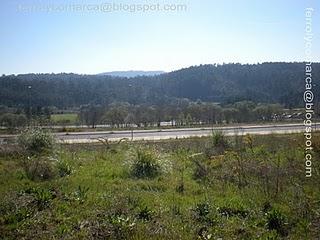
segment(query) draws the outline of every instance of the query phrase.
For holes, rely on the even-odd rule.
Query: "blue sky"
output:
[[[170,71],[189,66],[210,63],[228,63],[232,62],[249,63],[280,61],[301,61],[305,59],[304,48],[305,8],[310,6],[314,8],[313,17],[313,61],[320,61],[320,46],[319,42],[320,30],[320,2],[315,0],[270,0],[266,1],[254,0],[200,0],[152,1],[101,0],[89,1],[79,0],[67,1],[1,0],[0,5],[0,28],[1,32],[0,43],[0,74],[12,74],[36,72],[52,72],[56,73],[64,72],[87,73],[91,74],[109,71],[124,70],[159,70]],[[131,12],[123,10],[109,12],[93,11],[61,11],[27,10],[31,6],[49,6],[53,2],[57,6],[72,4],[99,4],[106,3],[118,5],[151,4],[182,4],[186,5],[186,11],[141,11]]]

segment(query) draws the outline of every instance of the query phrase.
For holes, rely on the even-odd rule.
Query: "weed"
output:
[[[31,216],[31,212],[27,207],[23,207],[19,209],[18,209],[14,212],[13,213],[9,213],[3,216],[3,220],[0,223],[3,221],[3,223],[8,224],[16,224],[22,221]]]
[[[271,211],[267,213],[267,228],[270,230],[275,230],[280,234],[283,236],[285,236],[287,235],[286,222],[286,217],[283,213],[276,209],[272,209]]]
[[[35,199],[34,199],[37,206],[39,210],[42,210],[48,207],[50,203],[54,196],[53,195],[50,190],[44,189],[35,189],[33,193]]]
[[[80,184],[77,189],[74,193],[75,200],[81,202],[79,203],[83,203],[87,198],[88,190],[89,192],[89,187],[82,187]]]
[[[57,163],[57,167],[59,176],[62,177],[70,175],[72,172],[72,168],[71,166],[67,161],[63,160],[59,160]]]
[[[213,210],[213,208],[210,203],[206,202],[201,202],[203,203],[199,203],[192,209],[193,211],[193,216],[196,221],[207,226],[213,226],[215,223],[215,214]]]
[[[55,141],[53,137],[50,133],[39,128],[30,128],[32,129],[27,129],[22,132],[19,137],[18,140],[19,145],[29,154],[34,155],[40,154],[49,153],[53,151],[55,145]]]
[[[173,204],[170,208],[170,210],[173,215],[180,216],[182,214],[181,211],[181,206],[178,204]]]
[[[229,143],[227,139],[222,131],[212,131],[211,140],[211,142],[216,151],[217,154],[223,154],[225,150],[229,147]]]
[[[51,179],[55,177],[55,171],[52,164],[51,160],[50,160],[45,156],[34,156],[30,157],[27,157],[22,159],[21,163],[22,167],[23,168],[28,179],[33,180],[31,181],[42,180],[47,180]]]
[[[194,211],[197,217],[199,218],[203,218],[207,216],[209,214],[210,210],[211,207],[209,203],[205,202],[206,203],[201,203],[197,204],[195,208],[194,207]]]
[[[128,239],[131,237],[134,230],[135,224],[136,226],[135,220],[130,218],[130,217],[120,215],[113,215],[109,217],[109,220],[112,226],[110,230],[111,230],[111,239]]]
[[[146,221],[150,221],[152,219],[153,211],[149,208],[146,206],[144,207],[138,212],[137,217],[138,219]]]
[[[150,150],[143,149],[139,149],[136,151],[136,155],[134,160],[132,166],[131,172],[134,177],[139,178],[153,178],[160,175],[161,173],[161,168],[157,158],[156,154]]]
[[[244,218],[248,216],[249,214],[249,212],[243,204],[240,199],[234,198],[236,199],[231,199],[226,202],[223,206],[217,208],[218,212],[223,216],[227,217],[236,216]]]
[[[200,182],[205,183],[206,183],[209,181],[211,181],[212,167],[211,169],[207,162],[209,160],[202,157],[198,157],[200,158],[193,158],[194,167],[193,174],[193,179]]]

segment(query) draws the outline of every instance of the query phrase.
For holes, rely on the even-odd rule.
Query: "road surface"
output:
[[[207,136],[213,133],[211,131],[222,131],[226,136],[252,134],[280,134],[304,132],[305,128],[304,124],[280,124],[276,125],[247,125],[224,127],[202,128],[189,128],[169,129],[155,130],[113,131],[82,132],[62,133],[56,133],[54,134],[59,142],[64,143],[91,143],[98,142],[104,139],[108,139],[110,141],[118,141],[124,138],[130,140],[157,140],[166,139],[185,138],[197,136]],[[6,139],[16,137],[16,135],[0,135],[0,142],[6,142]],[[320,124],[319,123],[313,125],[313,132],[320,128]]]

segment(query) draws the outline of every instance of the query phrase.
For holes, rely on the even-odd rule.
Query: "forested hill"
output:
[[[232,64],[216,65],[201,65],[155,76],[144,76],[129,78],[96,75],[60,74],[34,74],[8,75],[0,77],[0,104],[10,106],[26,106],[30,104],[34,106],[54,106],[61,108],[76,106],[89,103],[102,104],[107,104],[117,101],[128,102],[134,104],[165,104],[175,98],[187,98],[191,100],[198,100],[225,103],[229,103],[244,100],[250,100],[255,102],[280,103],[290,107],[302,106],[302,97],[305,84],[304,75],[305,68],[304,63],[264,63],[251,65]],[[320,75],[320,62],[312,64],[314,84]],[[319,85],[314,85],[314,92],[317,97],[316,101],[319,101],[320,91]]]

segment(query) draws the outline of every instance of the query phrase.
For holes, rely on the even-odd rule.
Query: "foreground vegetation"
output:
[[[319,166],[316,161],[320,156],[320,134],[314,135],[314,155],[313,178],[305,178],[303,136],[299,135],[241,136],[227,138],[221,133],[217,132],[208,138],[198,138],[153,142],[131,143],[123,141],[112,144],[106,141],[99,145],[68,145],[58,146],[48,134],[39,130],[31,130],[23,133],[19,140],[19,146],[1,146],[0,167],[0,239],[7,239],[291,239],[316,239],[320,234],[320,215]]]

